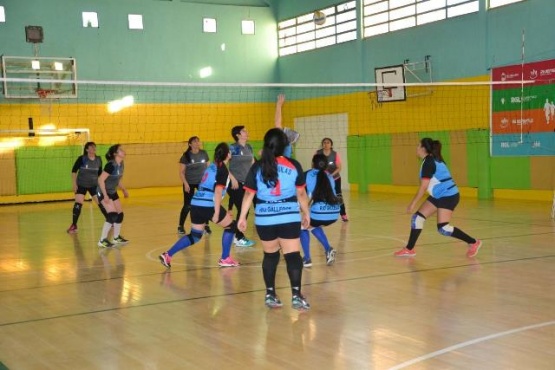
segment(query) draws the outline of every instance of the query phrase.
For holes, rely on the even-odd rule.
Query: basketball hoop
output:
[[[46,99],[51,95],[57,92],[56,90],[50,89],[43,89],[39,88],[35,90],[40,100],[41,99]]]
[[[378,102],[390,101],[393,95],[392,90],[393,92],[393,87],[384,87],[382,88],[377,90],[377,96]]]
[[[44,116],[51,116],[52,110],[52,95],[58,92],[56,91],[58,90],[50,89],[46,89],[38,88],[35,90],[38,96],[40,102],[41,108],[41,115]]]

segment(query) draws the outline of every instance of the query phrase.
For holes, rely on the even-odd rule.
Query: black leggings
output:
[[[184,227],[184,224],[188,214],[190,212],[191,202],[192,199],[195,192],[198,188],[199,184],[189,184],[190,188],[190,191],[188,192],[185,191],[185,187],[183,184],[183,206],[181,210],[179,220],[179,224],[177,224],[181,227]]]
[[[342,202],[340,206],[340,215],[342,216],[346,215],[346,211],[344,203],[342,197],[341,178],[341,177],[335,179],[335,189],[336,195],[342,199]]]

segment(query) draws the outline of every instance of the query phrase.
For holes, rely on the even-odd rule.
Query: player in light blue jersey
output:
[[[417,203],[427,191],[430,195],[412,217],[409,240],[406,247],[393,254],[399,257],[411,257],[416,255],[414,247],[428,217],[437,211],[437,229],[440,234],[453,237],[468,243],[467,257],[472,257],[476,256],[482,244],[481,240],[472,238],[461,230],[449,224],[454,210],[459,202],[460,197],[458,189],[441,155],[441,142],[428,138],[423,138],[417,148],[417,154],[422,160],[420,175],[420,186],[418,191],[407,208],[408,213],[413,212]]]
[[[214,162],[205,170],[197,190],[194,195],[191,201],[191,232],[180,239],[166,252],[162,253],[159,257],[160,261],[165,267],[170,268],[172,258],[174,254],[198,242],[203,236],[206,224],[210,221],[223,227],[224,231],[222,237],[222,254],[218,264],[221,267],[235,267],[240,265],[230,255],[231,247],[236,229],[236,223],[222,205],[222,200],[225,195],[229,180],[229,172],[226,165],[229,161],[231,156],[229,146],[225,143],[219,143],[215,149],[214,156]]]
[[[305,228],[309,226],[310,218],[307,195],[305,189],[305,178],[301,165],[293,159],[282,156],[288,141],[283,131],[277,128],[272,128],[265,134],[263,147],[260,159],[250,169],[245,182],[245,194],[239,219],[238,226],[240,230],[245,231],[247,227],[246,213],[252,204],[255,194],[257,199],[255,207],[255,226],[263,246],[264,254],[262,265],[263,275],[266,287],[265,304],[271,308],[283,306],[275,291],[275,277],[280,258],[280,250],[283,251],[292,292],[292,308],[299,310],[307,310],[311,307],[301,293],[301,285],[303,264],[300,252],[300,237],[301,225]]]
[[[330,225],[336,222],[340,213],[340,200],[337,196],[334,188],[335,184],[333,176],[326,171],[328,167],[328,161],[326,156],[322,154],[315,154],[312,159],[312,169],[306,172],[306,188],[310,201],[310,228],[301,230],[300,239],[304,254],[303,263],[305,267],[312,267],[310,251],[310,238],[309,229],[323,246],[325,251],[327,265],[332,265],[335,261],[336,251],[330,245],[322,227]]]

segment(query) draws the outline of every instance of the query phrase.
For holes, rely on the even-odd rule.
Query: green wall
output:
[[[104,0],[86,1],[64,0],[0,0],[0,5],[5,7],[6,23],[0,23],[0,54],[12,56],[33,56],[33,46],[25,42],[24,26],[29,25],[43,26],[44,32],[44,42],[39,45],[39,56],[73,57],[77,58],[78,78],[82,80],[104,80],[190,82],[276,82],[277,40],[274,15],[269,7],[265,6],[263,1],[227,1],[228,5],[175,1],[133,0]],[[98,12],[100,28],[82,28],[81,11]],[[143,15],[144,30],[127,30],[127,17],[130,13]],[[218,33],[202,33],[202,17],[216,18],[218,22]],[[241,22],[244,18],[256,21],[256,35],[241,35]],[[200,80],[199,74],[200,67],[212,66],[214,73],[211,77]],[[220,48],[224,43],[225,51]]]

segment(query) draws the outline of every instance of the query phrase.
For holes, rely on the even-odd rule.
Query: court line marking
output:
[[[555,321],[548,321],[542,323],[521,327],[477,338],[451,346],[415,358],[389,368],[389,370],[399,370],[415,364],[444,354],[456,350],[479,343],[509,335],[529,330],[541,328],[555,324]]]

